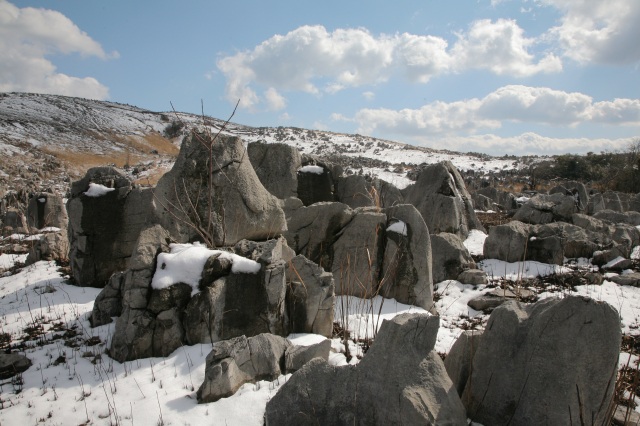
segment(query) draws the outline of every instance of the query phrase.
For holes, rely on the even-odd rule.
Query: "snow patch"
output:
[[[484,243],[488,235],[483,232],[479,230],[474,229],[469,232],[468,237],[463,243],[471,255],[483,255],[483,251]]]
[[[309,173],[316,174],[320,175],[324,173],[324,169],[320,166],[314,165],[308,165],[299,169],[298,172],[303,173]]]
[[[153,289],[162,289],[178,283],[184,283],[190,285],[193,289],[194,294],[199,291],[198,287],[204,266],[208,258],[217,254],[222,258],[232,261],[232,267],[231,271],[234,273],[249,273],[254,274],[259,272],[261,268],[260,264],[252,260],[230,253],[218,250],[213,250],[209,249],[204,245],[197,242],[193,244],[170,244],[171,253],[160,253],[158,256],[156,270],[151,285]]]
[[[407,236],[407,226],[405,222],[401,221],[397,221],[389,226],[386,230],[388,232],[392,232],[405,236]]]
[[[83,194],[89,197],[99,197],[104,195],[115,190],[115,188],[109,188],[103,185],[94,183],[89,183],[89,189]]]

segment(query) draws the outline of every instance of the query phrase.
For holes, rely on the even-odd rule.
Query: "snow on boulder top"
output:
[[[260,264],[252,260],[230,253],[218,250],[212,250],[197,242],[193,244],[170,244],[171,253],[160,253],[158,256],[156,270],[151,283],[152,288],[157,289],[167,288],[178,283],[183,283],[191,285],[194,294],[199,291],[198,287],[204,266],[208,258],[216,254],[220,254],[220,257],[232,260],[232,273],[258,273],[261,267]]]
[[[89,189],[85,192],[84,191],[84,195],[91,197],[99,197],[104,195],[110,192],[115,190],[115,188],[109,188],[103,185],[94,183],[90,183],[89,185]]]
[[[311,173],[320,175],[323,174],[324,170],[321,166],[313,165],[306,165],[298,170],[298,172],[303,173]]]
[[[388,232],[392,232],[400,234],[404,236],[407,236],[407,226],[405,222],[401,221],[397,221],[389,226],[386,230]]]

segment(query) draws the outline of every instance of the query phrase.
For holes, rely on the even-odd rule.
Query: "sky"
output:
[[[253,126],[288,126],[361,134],[433,148],[500,155],[579,153],[623,150],[640,134],[640,0],[445,0],[367,1],[245,0],[227,1],[189,0],[182,2],[159,0],[152,2],[113,0],[98,2],[82,0],[0,1],[0,92],[32,92],[68,95],[124,103],[155,111],[177,110],[227,118],[240,100],[233,122]]]

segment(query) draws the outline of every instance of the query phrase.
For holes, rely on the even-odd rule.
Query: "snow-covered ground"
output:
[[[20,272],[0,278],[0,332],[5,339],[9,336],[13,344],[24,340],[24,346],[19,350],[32,360],[33,366],[17,378],[4,380],[0,387],[0,424],[42,424],[55,425],[82,424],[193,425],[206,423],[228,425],[262,425],[265,405],[289,376],[282,376],[275,381],[244,385],[235,395],[210,404],[197,404],[195,392],[204,379],[205,360],[211,345],[184,346],[165,358],[143,359],[122,364],[109,358],[105,353],[114,333],[114,323],[91,329],[88,320],[98,289],[77,287],[68,284],[54,263],[45,261],[23,268]],[[437,295],[435,305],[442,319],[436,345],[437,352],[447,353],[462,329],[471,325],[482,329],[489,316],[466,306],[469,300],[493,289],[487,286],[464,285],[456,281],[446,281],[435,285]],[[421,308],[402,304],[392,299],[363,300],[353,297],[338,297],[335,306],[335,319],[349,329],[352,338],[364,341],[373,338],[382,321],[404,312],[427,312]],[[575,293],[611,303],[620,312],[622,329],[626,333],[636,333],[640,323],[640,288],[622,287],[606,280],[601,286],[578,286]],[[563,272],[552,266],[531,262],[512,264],[486,259],[480,265],[495,278],[514,278]],[[355,357],[347,361],[342,340],[333,338],[330,362],[336,365],[356,363],[363,350],[362,345],[349,341],[350,351]],[[294,343],[308,345],[323,340],[322,335],[290,335]],[[484,237],[473,233],[465,245],[473,252],[480,248]],[[21,256],[1,255],[0,269],[24,260]],[[567,292],[540,293],[539,297],[563,297]],[[629,356],[621,356],[622,364]]]

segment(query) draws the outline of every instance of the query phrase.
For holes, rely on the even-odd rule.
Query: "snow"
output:
[[[89,197],[98,197],[103,196],[106,194],[115,190],[115,188],[109,188],[103,185],[95,183],[93,183],[93,182],[89,184],[89,189],[83,194]]]
[[[16,263],[24,263],[28,255],[26,254],[19,255],[15,254],[8,254],[4,253],[0,255],[0,270],[4,270],[12,268]]]
[[[249,273],[254,274],[259,272],[261,267],[259,263],[249,259],[230,253],[218,250],[212,250],[199,243],[189,244],[174,244],[170,244],[171,253],[159,253],[157,260],[157,266],[151,284],[152,288],[157,289],[167,288],[178,283],[184,283],[192,286],[194,295],[199,291],[198,287],[204,266],[208,258],[217,254],[222,258],[229,259],[232,263],[232,267],[231,271],[234,273]]]
[[[306,165],[299,169],[298,172],[303,173],[309,173],[316,174],[320,175],[324,173],[324,169],[320,166],[314,165]]]
[[[613,267],[617,264],[625,260],[625,258],[621,256],[619,256],[605,264],[602,268],[604,269],[608,269]]]
[[[478,267],[486,272],[489,279],[500,277],[512,280],[517,280],[525,278],[533,278],[537,277],[570,272],[570,269],[564,266],[548,264],[535,261],[527,261],[511,263],[494,259],[486,259],[477,263]]]
[[[475,229],[470,231],[468,237],[463,243],[471,255],[483,255],[483,251],[484,243],[488,235],[481,231]]]
[[[407,236],[407,226],[405,222],[401,221],[397,221],[389,226],[386,230],[388,232],[392,232],[405,236]]]
[[[635,246],[637,247],[634,247],[630,256],[630,259],[635,260],[640,260],[640,246]]]

